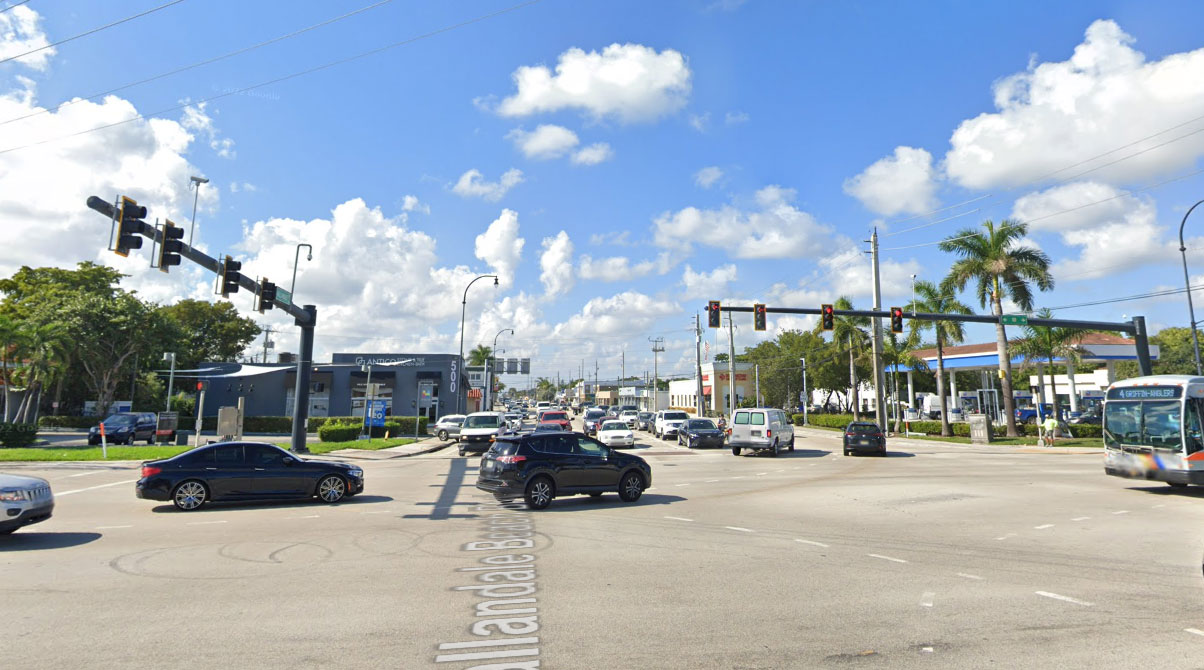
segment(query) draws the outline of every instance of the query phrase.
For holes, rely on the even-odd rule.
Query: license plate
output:
[[[760,437],[761,435],[761,431],[757,430],[751,430],[751,435],[755,437]]]
[[[862,439],[857,441],[859,445],[867,446],[871,446],[871,441],[867,439]]]

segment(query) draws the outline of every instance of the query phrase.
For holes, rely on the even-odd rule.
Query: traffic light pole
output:
[[[884,410],[884,395],[883,391],[884,369],[882,358],[883,344],[881,322],[881,317],[873,317],[872,322],[872,345],[875,409],[878,424],[885,433],[887,429],[889,417]],[[881,311],[881,293],[878,254],[878,236],[875,228],[870,240],[871,247],[873,292],[873,307],[875,311]]]
[[[316,323],[316,306],[307,304],[303,308],[273,300],[274,306],[295,317],[296,323],[301,329],[300,346],[301,351],[297,362],[295,400],[293,419],[291,447],[295,453],[309,453],[306,445],[307,423],[309,403],[310,379],[312,368],[314,327]],[[181,256],[214,273],[221,273],[222,262],[186,244],[179,252]],[[126,226],[132,231],[160,244],[164,241],[164,234],[153,225],[141,220],[126,221]],[[117,209],[113,204],[95,195],[87,199],[87,206],[113,221],[117,219]],[[245,274],[240,274],[238,285],[255,295],[260,294],[260,285]]]

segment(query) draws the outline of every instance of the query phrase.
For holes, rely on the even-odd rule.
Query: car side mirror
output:
[[[294,458],[286,456],[283,460],[283,463],[287,466],[294,464],[296,462]]]

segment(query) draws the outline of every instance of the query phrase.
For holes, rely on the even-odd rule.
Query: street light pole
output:
[[[312,261],[312,245],[305,243],[300,243],[296,245],[296,248],[293,273],[289,291],[290,297],[290,302],[292,302],[294,293],[296,275],[299,258],[299,249],[304,246],[308,248],[307,255],[307,261]]]
[[[473,279],[465,288],[462,300],[462,313],[461,326],[458,368],[456,374],[458,376],[463,375],[463,351],[464,329],[466,310],[466,299],[469,288],[477,281],[484,278],[494,278],[494,286],[498,286],[499,282],[497,275],[480,275]],[[460,400],[465,396],[465,392],[457,378],[456,382],[457,394],[457,413],[463,413],[463,404]]]
[[[192,176],[191,175],[190,180],[195,186],[194,205],[189,235],[189,247],[192,248],[193,244],[193,236],[195,228],[195,218],[198,199],[199,201],[199,189],[201,184],[208,183],[210,179],[202,177]]]
[[[371,391],[371,374],[372,368],[371,364],[362,364],[360,370],[367,373],[367,379],[365,391],[364,420],[364,431],[370,438],[370,429],[368,426],[371,400],[368,398]]]
[[[1194,317],[1194,310],[1191,292],[1190,278],[1188,272],[1186,256],[1186,249],[1183,237],[1183,231],[1187,218],[1197,206],[1204,203],[1203,199],[1188,209],[1183,218],[1179,231],[1179,237],[1185,280],[1185,286],[1189,310],[1190,326],[1192,338],[1195,364],[1197,375],[1202,375],[1200,350],[1198,338],[1196,321]]]
[[[494,336],[491,352],[491,359],[486,363],[485,380],[485,397],[486,401],[484,404],[485,411],[491,411],[493,406],[492,403],[492,384],[491,377],[496,359],[497,350],[496,346],[498,337],[503,333],[509,332],[512,337],[515,331],[511,328],[503,328]]]
[[[173,352],[165,352],[162,359],[170,361],[169,383],[167,391],[167,399],[165,411],[171,412],[171,398],[174,381],[174,368],[176,360],[176,354]]]

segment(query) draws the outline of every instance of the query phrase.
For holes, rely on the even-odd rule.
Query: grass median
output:
[[[100,446],[0,448],[0,462],[19,462],[23,461],[42,462],[69,461],[145,461],[169,458],[189,450],[192,446],[109,446],[106,459]],[[341,442],[322,442],[306,444],[312,454],[321,454],[343,449],[377,450],[413,443],[413,438],[376,439]],[[291,446],[289,442],[276,443],[286,450]]]
[[[1103,449],[1103,442],[1101,438],[1058,438],[1054,444],[1046,446],[1060,447],[1091,448]],[[936,435],[914,434],[909,436],[901,434],[894,434],[887,439],[902,438],[920,440],[946,442],[962,444],[972,444],[971,437],[953,436],[947,437]],[[1015,438],[996,437],[992,440],[991,445],[1018,446],[1027,446],[1038,447],[1037,438],[1032,436]],[[843,429],[811,424],[804,427],[808,429],[821,430],[838,433],[843,433]]]

